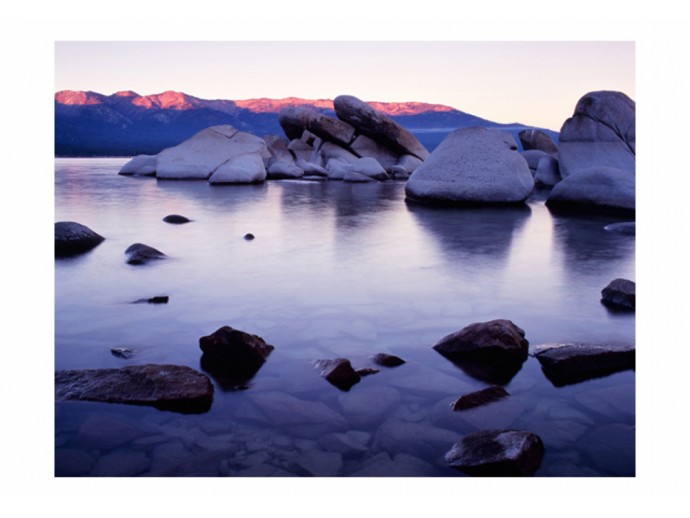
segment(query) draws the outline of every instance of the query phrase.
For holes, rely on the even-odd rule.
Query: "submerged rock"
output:
[[[169,410],[184,413],[201,413],[209,410],[213,399],[213,386],[208,377],[186,366],[166,365],[150,365],[131,366],[118,369],[96,369],[59,371],[55,373],[55,386],[56,400],[73,400],[131,404],[152,406],[162,410]]]
[[[604,229],[607,231],[619,233],[629,235],[636,235],[636,224],[633,220],[632,222],[623,222],[610,224],[605,226]]]
[[[105,240],[105,238],[84,225],[71,221],[55,222],[55,257],[62,257],[76,255],[91,250]]]
[[[122,347],[115,347],[110,349],[110,351],[113,356],[125,359],[128,359],[134,356],[134,351],[128,348]]]
[[[556,386],[563,386],[635,368],[635,345],[584,344],[580,343],[568,343],[566,344],[547,344],[539,346],[535,351],[534,355],[540,363],[545,376]]]
[[[476,476],[530,476],[540,467],[544,452],[544,447],[540,437],[533,433],[525,431],[509,430],[487,430],[468,435],[459,440],[445,456],[446,461],[450,466]]]
[[[602,297],[601,302],[605,305],[613,308],[631,310],[635,310],[635,282],[626,279],[618,278],[609,283],[601,292]]]
[[[248,233],[244,235],[244,239],[248,241],[255,239],[255,238],[254,234],[250,233]]]
[[[509,394],[506,390],[499,386],[494,386],[462,396],[452,403],[451,406],[452,410],[457,411],[465,410],[488,404],[499,400],[505,397],[509,396]]]
[[[183,216],[175,214],[172,214],[167,216],[162,220],[165,222],[173,224],[182,224],[190,222],[191,220]]]
[[[517,150],[517,146],[511,134],[500,130],[480,127],[457,129],[450,133],[418,168],[411,175],[406,185],[405,191],[407,198],[412,200],[433,203],[466,205],[481,204],[512,204],[523,203],[534,188],[534,180],[527,163]]]
[[[126,264],[137,265],[145,264],[151,261],[165,259],[165,254],[154,248],[140,243],[135,243],[127,248],[125,251],[127,257]]]
[[[138,299],[132,302],[133,303],[138,303],[161,304],[167,304],[169,300],[169,296],[165,295],[166,296],[155,296],[150,298],[144,299]]]
[[[384,353],[379,353],[371,357],[376,364],[387,367],[393,367],[401,365],[407,362],[397,356]]]
[[[202,352],[201,365],[204,370],[212,374],[224,388],[233,388],[244,387],[246,383],[259,369],[263,365],[270,354],[274,350],[274,346],[266,343],[261,337],[237,330],[225,325],[210,335],[201,337],[199,342]]]
[[[319,360],[315,363],[315,367],[320,370],[320,375],[328,380],[333,385],[344,391],[349,390],[352,386],[360,381],[361,377],[353,368],[349,360],[342,358],[331,360]]]

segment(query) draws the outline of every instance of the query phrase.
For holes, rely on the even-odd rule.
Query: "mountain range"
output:
[[[142,96],[132,91],[121,91],[108,96],[96,92],[63,90],[55,93],[55,156],[131,156],[139,154],[155,154],[168,147],[176,145],[203,129],[213,125],[226,124],[255,135],[284,134],[278,122],[278,113],[286,106],[302,106],[312,108],[327,115],[335,116],[332,101],[327,99],[309,100],[291,97],[282,99],[216,100],[205,100],[181,92],[167,91],[160,94]],[[453,129],[472,126],[499,127],[516,135],[520,130],[532,127],[519,124],[499,124],[444,105],[415,102],[394,103],[368,102],[371,106],[387,115],[414,134],[430,151]],[[545,130],[556,140],[557,132]]]

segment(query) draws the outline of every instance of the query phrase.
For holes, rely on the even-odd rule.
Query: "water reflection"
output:
[[[406,207],[422,228],[435,238],[448,260],[453,261],[471,257],[473,261],[489,259],[494,262],[503,262],[507,259],[515,233],[521,230],[531,215],[531,209],[527,205],[516,207],[482,207],[464,208],[436,207],[409,203]]]
[[[605,274],[614,277],[621,277],[621,269],[627,269],[628,265],[620,264],[633,260],[635,245],[635,240],[634,236],[617,233],[608,232],[603,228],[609,224],[626,220],[600,215],[567,215],[551,212],[554,240],[556,247],[562,254],[563,270],[573,277],[584,275],[600,275]]]

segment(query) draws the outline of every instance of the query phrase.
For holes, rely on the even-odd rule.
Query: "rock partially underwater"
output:
[[[64,257],[81,254],[92,249],[105,240],[105,238],[84,225],[71,221],[55,222],[55,257]]]

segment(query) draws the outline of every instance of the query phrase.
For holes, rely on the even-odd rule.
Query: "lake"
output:
[[[600,302],[601,290],[616,277],[635,280],[635,237],[603,230],[605,225],[625,220],[611,215],[554,215],[544,206],[545,193],[537,191],[523,208],[435,208],[405,203],[403,182],[355,184],[332,181],[270,181],[261,185],[213,186],[203,181],[161,181],[116,174],[127,159],[55,159],[55,221],[79,221],[107,239],[89,253],[55,261],[55,369],[111,368],[150,363],[185,365],[201,371],[199,339],[226,325],[264,338],[276,348],[244,390],[228,390],[215,381],[215,399],[209,412],[193,415],[126,405],[78,402],[56,402],[55,456],[57,476],[394,476],[461,477],[466,475],[445,465],[443,456],[461,436],[483,429],[520,429],[538,433],[546,449],[537,477],[626,477],[635,475],[635,372],[627,371],[563,387],[554,387],[532,355],[505,385],[509,398],[465,412],[453,412],[448,405],[459,396],[492,385],[443,358],[431,347],[441,338],[474,322],[507,318],[523,329],[531,347],[550,342],[635,343],[635,315],[608,310]],[[407,363],[366,377],[348,391],[341,391],[318,375],[315,360],[348,357],[355,368],[375,367],[370,356],[380,352],[401,356]],[[139,241],[166,253],[167,259],[141,266],[126,265],[124,249]],[[182,226],[161,221],[167,214],[181,214],[194,221]],[[132,304],[134,300],[168,294],[168,304]],[[113,347],[129,347],[135,354],[127,360],[110,354]]]

